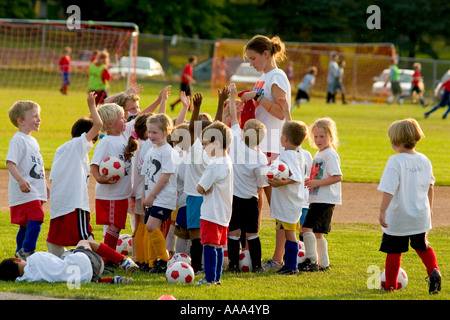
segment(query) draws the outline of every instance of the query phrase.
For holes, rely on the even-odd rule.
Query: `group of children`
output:
[[[31,101],[18,101],[9,111],[11,121],[19,130],[11,140],[6,161],[10,176],[9,187],[11,222],[18,225],[16,257],[22,259],[9,262],[17,266],[14,276],[5,277],[6,266],[0,265],[1,278],[11,280],[24,274],[28,268],[20,261],[32,261],[44,216],[42,205],[50,192],[50,227],[47,238],[48,252],[58,257],[65,256],[65,246],[79,246],[83,255],[90,248],[103,257],[102,262],[113,262],[129,272],[139,267],[152,273],[164,273],[170,256],[165,242],[177,235],[176,251],[190,253],[194,270],[198,274],[205,273],[199,284],[221,284],[224,245],[228,246],[230,270],[238,270],[240,247],[249,247],[254,272],[264,271],[261,261],[261,243],[258,236],[261,214],[263,188],[271,188],[270,215],[275,219],[277,232],[276,250],[284,251],[284,261],[279,262],[278,274],[291,275],[303,271],[329,270],[328,242],[323,235],[330,232],[334,207],[341,204],[341,188],[342,174],[337,150],[338,142],[336,125],[331,118],[318,119],[309,129],[303,122],[292,120],[288,101],[279,101],[284,108],[285,122],[279,135],[283,150],[277,158],[289,167],[289,179],[263,179],[262,174],[268,158],[257,148],[267,132],[264,125],[258,119],[241,119],[242,102],[237,101],[237,92],[234,83],[220,91],[215,119],[201,117],[200,112],[203,96],[198,92],[192,97],[193,108],[190,122],[185,120],[191,101],[182,91],[180,97],[183,107],[176,119],[169,118],[165,110],[171,87],[165,87],[154,102],[140,112],[139,95],[143,87],[136,85],[121,93],[107,98],[104,104],[95,106],[95,93],[88,94],[88,104],[91,116],[77,121],[72,128],[72,139],[57,149],[50,175],[51,186],[48,192],[39,144],[30,132],[40,130],[40,106]],[[426,232],[431,228],[430,211],[434,179],[428,159],[413,149],[423,135],[416,121],[408,119],[394,123],[388,132],[394,150],[400,153],[389,160],[380,183],[380,190],[384,192],[379,219],[384,231],[381,250],[387,253],[386,266],[387,290],[395,289],[401,253],[407,251],[409,239],[427,267],[430,281],[430,294],[440,291],[440,275],[434,253],[426,240]],[[133,260],[114,253],[121,230],[125,229],[128,213],[133,214]],[[96,224],[105,226],[103,244],[93,242],[88,195],[88,181],[90,172],[96,181],[95,192]],[[119,181],[109,179],[99,171],[100,162],[108,156],[117,156],[125,162],[126,174]],[[307,261],[297,265],[298,248],[296,233],[301,227]],[[314,158],[300,147],[308,137],[318,150]],[[106,134],[98,141],[91,163],[87,154],[97,140],[100,129]],[[413,223],[405,222],[403,215],[413,214],[418,219]],[[399,188],[408,188],[407,200]],[[410,199],[416,199],[414,208],[407,204]],[[165,226],[165,221],[173,221],[169,228]],[[229,116],[224,119],[224,108]]]

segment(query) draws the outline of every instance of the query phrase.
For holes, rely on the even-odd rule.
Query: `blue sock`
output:
[[[23,241],[23,248],[24,252],[34,252],[36,248],[37,241],[41,230],[42,222],[38,221],[34,221],[30,220],[27,224],[26,230],[25,237]]]
[[[297,270],[297,257],[299,249],[298,244],[297,242],[286,240],[285,245],[285,266],[291,270]]]
[[[217,259],[216,272],[215,281],[219,281],[221,278],[223,267],[223,247],[219,247],[221,248],[216,248],[217,255]]]
[[[216,247],[208,245],[204,245],[203,248],[204,267],[205,279],[209,282],[214,282],[216,277],[217,255]]]
[[[16,243],[17,247],[16,249],[16,253],[23,247],[23,243],[25,238],[26,231],[26,227],[24,226],[20,226],[16,236]]]

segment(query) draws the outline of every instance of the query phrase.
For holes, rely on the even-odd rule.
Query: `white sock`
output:
[[[319,266],[324,268],[329,267],[329,259],[328,252],[327,241],[325,238],[321,238],[316,240],[317,251],[318,255],[318,262]]]
[[[303,235],[303,240],[305,247],[305,258],[309,258],[313,264],[317,262],[316,239],[314,233],[312,232],[304,232]]]

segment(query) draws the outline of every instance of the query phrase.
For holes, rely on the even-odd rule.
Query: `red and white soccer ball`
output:
[[[169,266],[174,263],[180,261],[187,262],[185,263],[191,264],[191,257],[188,255],[184,253],[175,253],[169,260],[167,264]]]
[[[263,175],[266,181],[271,180],[269,179],[277,178],[282,180],[286,180],[290,175],[289,167],[284,162],[277,160],[273,160],[268,166],[263,169]]]
[[[303,263],[306,260],[305,253],[304,243],[302,241],[298,240],[297,242],[299,247],[299,251],[297,257],[297,264]]]
[[[166,281],[169,283],[183,283],[190,284],[194,282],[195,274],[193,269],[191,265],[185,262],[181,261],[178,261],[173,263],[167,268],[166,273]]]
[[[252,263],[249,251],[247,250],[242,250],[239,256],[239,267],[242,272],[247,272],[252,271]]]
[[[408,278],[407,274],[404,269],[400,268],[399,273],[397,279],[397,290],[402,290],[407,287],[408,282]],[[380,277],[381,287],[385,289],[386,283],[385,273],[385,269],[384,269],[381,274]]]
[[[126,172],[126,168],[124,162],[120,159],[117,157],[113,156],[109,156],[104,159],[100,164],[99,168],[100,174],[104,175],[108,178],[114,177],[114,180],[117,181],[124,176]]]
[[[116,251],[122,254],[123,255],[127,256],[132,254],[132,236],[128,234],[121,234],[119,237],[116,248]]]

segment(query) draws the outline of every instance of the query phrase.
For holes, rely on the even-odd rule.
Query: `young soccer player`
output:
[[[47,240],[48,251],[60,257],[64,252],[64,246],[74,246],[81,240],[93,239],[92,232],[92,228],[90,224],[90,212],[88,186],[90,172],[89,167],[89,158],[88,153],[93,147],[98,138],[100,130],[103,124],[95,105],[95,92],[89,92],[87,100],[91,118],[83,117],[76,121],[72,127],[71,133],[72,139],[62,145],[56,150],[53,163],[50,174],[51,187],[50,190],[50,225]]]
[[[119,276],[104,278],[100,278],[104,269],[104,263],[102,259],[114,261],[124,270],[130,274],[137,270],[137,267],[132,260],[115,251],[104,244],[86,240],[82,240],[77,243],[77,247],[70,250],[61,258],[47,252],[37,252],[30,255],[26,261],[16,258],[12,258],[4,259],[0,264],[0,280],[8,281],[27,282],[48,282],[52,283],[59,282],[73,283],[75,279],[78,283],[101,282],[107,282],[113,284],[125,284],[131,282],[132,278]],[[79,278],[74,279],[74,271],[78,271]]]
[[[200,228],[202,245],[203,243],[204,271],[205,277],[198,282],[197,285],[212,284],[220,284],[223,265],[223,246],[227,244],[227,232],[232,210],[233,192],[233,167],[231,159],[227,152],[232,140],[231,129],[220,121],[215,121],[203,130],[202,135],[202,143],[205,150],[211,159],[197,186],[197,190],[199,194],[203,195],[204,200],[201,206],[201,223]]]
[[[397,290],[397,278],[401,262],[402,253],[408,251],[409,243],[421,258],[427,270],[430,294],[438,294],[441,289],[441,276],[438,266],[436,256],[427,239],[427,233],[431,228],[434,178],[430,161],[426,156],[415,151],[415,145],[425,136],[415,119],[407,119],[393,122],[388,130],[388,134],[392,148],[397,154],[390,157],[383,172],[378,189],[383,192],[379,218],[383,233],[380,250],[386,253],[385,270],[386,280],[385,291]]]
[[[298,274],[297,257],[299,249],[296,236],[296,233],[299,228],[299,222],[303,203],[304,187],[304,177],[303,173],[304,165],[303,154],[297,150],[306,138],[307,130],[305,123],[291,120],[289,103],[284,101],[283,105],[285,113],[286,123],[283,125],[280,140],[284,149],[280,154],[278,160],[287,164],[291,175],[285,180],[275,178],[269,180],[269,184],[273,187],[270,206],[270,214],[276,221],[276,230],[284,229],[285,238],[284,249],[285,252],[284,257],[285,263],[276,273],[286,275]]]
[[[128,203],[128,199],[131,194],[131,161],[124,161],[124,152],[128,140],[127,136],[123,134],[126,130],[128,126],[132,126],[135,122],[126,122],[123,108],[114,103],[110,103],[99,106],[98,111],[103,123],[102,130],[106,135],[100,140],[95,149],[92,161],[90,166],[92,174],[97,183],[95,188],[96,224],[107,226],[104,238],[104,243],[115,250],[121,229],[125,229],[126,224]],[[123,160],[126,168],[126,174],[116,182],[113,178],[107,178],[99,171],[99,167],[102,161],[108,156],[115,156]],[[127,130],[131,135],[131,129]]]
[[[42,203],[47,201],[48,188],[46,183],[44,165],[38,142],[31,134],[34,131],[38,131],[41,123],[40,112],[40,107],[36,102],[30,101],[17,101],[9,110],[9,116],[11,123],[19,129],[10,140],[8,152],[6,159],[6,166],[9,172],[9,184],[8,188],[11,223],[19,225],[19,229],[16,238],[16,256],[24,260],[34,252],[44,218],[44,214]]]
[[[71,55],[72,50],[70,47],[66,47],[65,49],[64,47],[64,55],[59,58],[58,63],[60,69],[62,80],[62,85],[60,89],[61,94],[67,94],[67,89],[70,84],[71,59],[70,55]]]
[[[229,227],[228,244],[229,270],[235,271],[239,271],[239,260],[241,231],[245,231],[248,242],[248,246],[252,264],[252,271],[257,272],[263,271],[261,264],[261,243],[258,235],[259,227],[259,218],[260,212],[258,204],[258,199],[262,196],[263,186],[265,185],[261,170],[263,166],[267,165],[267,158],[258,148],[259,143],[264,139],[266,131],[265,126],[259,120],[253,119],[247,120],[242,131],[238,119],[235,100],[237,92],[236,86],[232,83],[229,87],[230,93],[230,99],[228,105],[230,116],[233,139],[230,149],[230,157],[233,163],[234,180],[232,214]]]
[[[329,269],[329,261],[327,240],[322,236],[331,232],[331,226],[332,216],[335,206],[341,204],[341,189],[342,173],[340,167],[340,159],[337,153],[338,139],[336,125],[332,119],[328,118],[323,118],[318,120],[312,125],[310,137],[319,151],[314,155],[310,178],[304,183],[309,189],[309,205],[308,213],[302,226],[306,260],[300,266],[300,271],[312,271],[325,270]]]
[[[147,226],[148,235],[150,240],[149,255],[149,261],[154,260],[150,273],[164,273],[166,269],[169,258],[168,254],[166,250],[165,238],[160,228],[162,222],[167,220],[171,214],[176,208],[177,198],[177,184],[175,174],[175,168],[173,159],[176,157],[175,152],[171,146],[167,141],[167,136],[171,133],[173,126],[172,120],[165,114],[158,114],[150,117],[147,121],[148,137],[154,146],[146,153],[144,163],[141,171],[145,178],[143,191],[144,197],[143,203],[146,208]]]

